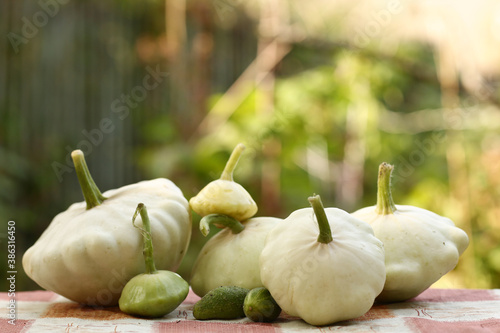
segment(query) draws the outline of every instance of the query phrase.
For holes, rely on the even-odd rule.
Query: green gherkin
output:
[[[260,322],[271,322],[278,318],[282,310],[279,306],[266,288],[262,287],[258,287],[253,289],[246,295],[243,306],[244,312],[247,317],[253,321]]]
[[[248,289],[235,286],[221,286],[210,291],[199,300],[195,305],[193,311],[194,318],[201,320],[214,319],[232,319],[241,318],[245,316],[243,308],[244,299],[249,291]]]
[[[154,264],[150,224],[146,208],[142,203],[139,204],[132,220],[133,224],[136,217],[140,212],[144,229],[141,229],[144,241],[144,248],[143,252],[146,265],[146,273],[138,275],[131,279],[125,286],[120,297],[119,302],[120,310],[128,314],[137,316],[154,318],[163,316],[173,311],[184,301],[188,294],[189,290],[189,285],[179,274],[169,271],[163,270],[157,271]]]

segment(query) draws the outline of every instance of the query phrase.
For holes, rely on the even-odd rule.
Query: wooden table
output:
[[[500,332],[500,289],[484,290],[450,289],[429,289],[414,299],[406,302],[374,306],[370,311],[361,317],[329,326],[321,327],[310,326],[301,320],[282,313],[276,322],[269,324],[255,323],[246,318],[237,320],[215,321],[196,321],[192,315],[193,304],[200,298],[191,292],[183,303],[175,311],[160,319],[149,320],[132,317],[120,312],[118,307],[96,309],[77,304],[49,291],[17,292],[15,296],[15,312],[17,319],[9,324],[9,302],[12,298],[6,293],[0,293],[0,305],[3,310],[0,322],[0,332],[123,332],[289,332],[325,332],[329,331],[352,332],[440,332]]]

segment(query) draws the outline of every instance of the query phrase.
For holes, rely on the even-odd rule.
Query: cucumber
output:
[[[194,305],[193,311],[193,315],[197,320],[218,319],[233,319],[245,317],[245,314],[243,310],[243,304],[246,296],[249,291],[248,289],[235,286],[221,286],[210,291],[205,295]]]
[[[246,316],[253,321],[260,322],[271,322],[278,318],[281,312],[281,308],[280,307],[273,298],[270,293],[267,289],[262,287],[252,289],[248,292],[244,300],[243,309]]]

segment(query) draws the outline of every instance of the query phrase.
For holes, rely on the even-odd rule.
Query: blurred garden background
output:
[[[102,191],[147,179],[163,177],[173,180],[189,199],[210,181],[218,178],[232,149],[239,141],[248,146],[233,177],[251,193],[259,207],[258,216],[285,217],[294,210],[308,206],[307,197],[313,193],[320,194],[325,205],[338,207],[350,212],[375,203],[378,165],[384,161],[395,165],[393,176],[393,195],[396,203],[418,206],[448,217],[469,234],[471,242],[456,268],[434,286],[448,288],[500,288],[500,4],[495,1],[435,1],[381,0],[368,1],[280,0],[257,1],[225,0],[108,1],[58,0],[20,1],[9,0],[0,2],[0,32],[4,39],[0,46],[0,240],[3,254],[7,248],[7,221],[16,222],[17,291],[40,288],[21,272],[22,253],[35,242],[54,216],[74,202],[83,200],[69,155],[73,149],[83,149],[92,175]],[[193,240],[178,273],[189,279],[190,268],[205,240],[198,230],[199,215],[193,214]],[[5,273],[7,254],[0,261]],[[6,290],[7,280],[1,280],[2,290]]]

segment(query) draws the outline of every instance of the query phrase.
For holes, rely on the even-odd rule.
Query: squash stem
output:
[[[206,237],[210,231],[210,225],[212,224],[218,227],[227,227],[231,230],[233,234],[237,234],[241,232],[245,228],[244,225],[237,220],[232,217],[226,215],[220,214],[210,214],[203,217],[200,221],[199,227],[201,232]]]
[[[240,143],[234,148],[234,149],[230,156],[222,173],[220,179],[223,180],[233,181],[233,172],[239,160],[242,153],[245,149],[246,148],[244,144]]]
[[[392,214],[396,211],[396,207],[393,200],[391,192],[391,176],[394,166],[384,162],[379,166],[378,181],[377,198],[376,213],[382,215],[387,215]]]
[[[308,198],[308,202],[309,201],[314,211],[318,224],[320,232],[317,241],[326,244],[330,243],[333,239],[329,222],[324,209],[321,199],[319,195],[315,195]]]
[[[146,274],[151,274],[158,273],[154,263],[153,248],[150,222],[146,207],[143,203],[139,203],[132,219],[132,222],[135,227],[140,229],[143,237],[143,253],[146,269]],[[140,214],[142,220],[143,228],[141,228],[135,225],[135,220],[138,214]]]
[[[74,150],[71,154],[72,159],[74,164],[79,183],[87,205],[87,210],[99,205],[108,198],[103,196],[94,181],[90,173],[87,165],[85,159],[83,152],[80,150]]]

